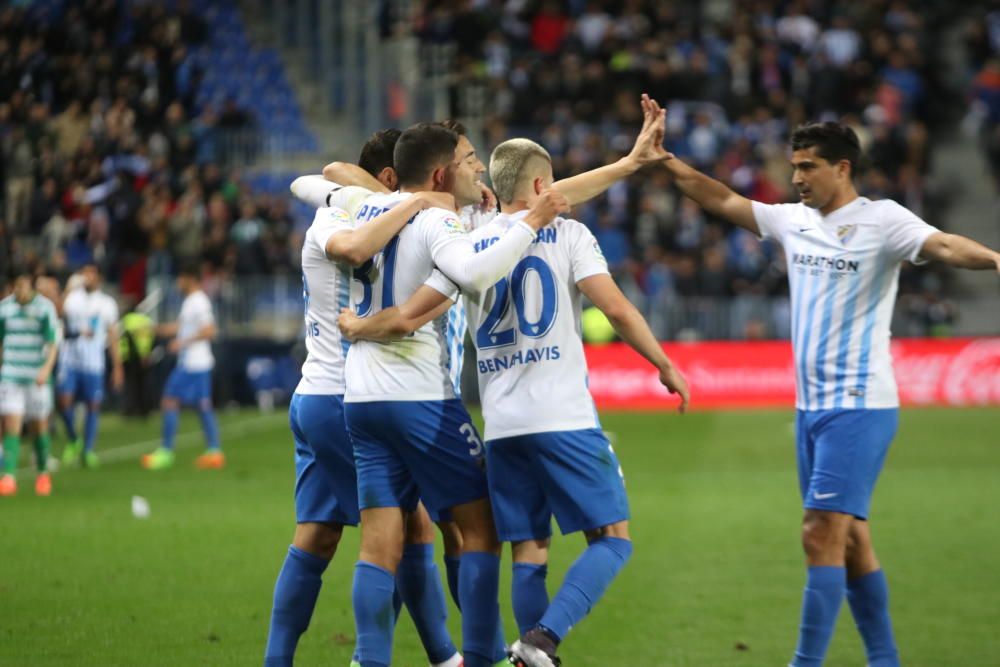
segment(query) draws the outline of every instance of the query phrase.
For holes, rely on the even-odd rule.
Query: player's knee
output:
[[[406,524],[406,544],[433,544],[435,537],[433,525],[427,512],[423,505],[419,504],[416,510],[409,515]]]
[[[543,539],[539,540],[528,540],[512,543],[512,560],[516,563],[527,563],[537,565],[546,565],[548,558],[548,552],[551,541],[550,539]]]
[[[457,525],[454,521],[438,521],[437,526],[442,536],[445,555],[451,557],[459,557],[463,550],[462,534]]]
[[[482,499],[452,508],[453,516],[460,530],[463,548],[467,552],[485,552],[500,553],[500,545],[488,500]]]
[[[176,399],[168,397],[164,397],[161,401],[161,410],[166,411],[174,411],[179,409],[179,403]]]
[[[623,521],[617,523],[584,532],[585,539],[589,543],[604,537],[609,537],[626,540],[630,540],[627,521]]]
[[[293,543],[295,547],[326,560],[333,559],[342,536],[343,527],[339,524],[309,523],[297,524]]]
[[[803,522],[802,531],[802,546],[807,555],[811,557],[828,555],[835,551],[843,554],[846,548],[847,536],[847,531],[840,530],[839,523],[833,513],[825,512],[808,512]]]

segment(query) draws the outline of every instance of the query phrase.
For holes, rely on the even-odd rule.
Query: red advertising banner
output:
[[[794,374],[791,344],[787,341],[713,342],[664,344],[664,348],[686,376],[691,387],[693,409],[755,407],[793,407],[795,398]],[[894,367],[903,405],[1000,405],[1000,338],[956,339],[899,339],[892,342]],[[674,409],[677,400],[659,383],[656,371],[628,346],[619,343],[600,346],[586,346],[589,369],[589,387],[599,408]]]

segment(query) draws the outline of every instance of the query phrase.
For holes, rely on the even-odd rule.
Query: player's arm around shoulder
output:
[[[401,202],[389,210],[381,214],[369,223],[354,228],[345,220],[338,224],[326,241],[324,249],[328,258],[354,266],[360,266],[377,254],[420,212],[434,207],[443,208],[454,208],[454,198],[452,194],[433,192],[419,192]]]
[[[666,354],[642,315],[632,302],[624,295],[611,276],[606,273],[596,273],[580,280],[577,284],[582,293],[600,310],[604,313],[618,334],[623,340],[658,369],[660,382],[673,394],[677,394],[681,400],[678,410],[683,413],[687,410],[690,394],[687,381]]]
[[[406,337],[428,322],[444,314],[454,302],[454,297],[442,293],[441,288],[435,286],[429,281],[414,292],[407,301],[400,305],[383,310],[370,317],[361,318],[351,309],[343,308],[338,316],[338,327],[343,335],[350,340],[368,340],[380,342],[388,342]]]

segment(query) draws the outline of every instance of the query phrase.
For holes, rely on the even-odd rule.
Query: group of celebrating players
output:
[[[485,168],[461,125],[452,121],[378,132],[364,145],[357,165],[334,162],[319,176],[301,176],[290,186],[295,196],[318,208],[302,249],[307,359],[289,410],[296,462],[296,531],[275,587],[265,665],[288,665],[315,609],[323,573],[336,551],[344,526],[361,525],[361,550],[354,572],[352,601],[357,633],[353,666],[382,667],[391,664],[393,632],[402,605],[408,608],[431,665],[483,667],[504,661],[523,667],[558,666],[557,647],[594,606],[631,555],[628,502],[617,456],[603,433],[589,391],[579,325],[584,296],[606,315],[620,337],[656,367],[661,383],[687,407],[689,388],[640,315],[612,280],[599,246],[585,225],[560,215],[648,164],[667,169],[679,189],[709,212],[785,247],[790,274],[797,383],[797,440],[808,576],[793,667],[821,665],[843,597],[848,599],[872,667],[899,665],[889,614],[886,579],[872,549],[867,519],[871,494],[896,427],[898,402],[889,353],[889,326],[900,262],[937,259],[959,267],[1000,270],[1000,254],[963,237],[940,232],[894,202],[859,198],[852,181],[862,153],[855,132],[838,123],[805,124],[792,135],[791,165],[801,204],[769,205],[753,202],[684,164],[663,148],[665,110],[644,94],[642,129],[630,154],[610,165],[554,183],[550,155],[534,141],[513,138],[494,148],[489,166],[492,191],[480,181]],[[587,544],[550,601],[545,584],[552,517],[564,533],[583,532]],[[476,347],[476,367],[485,423],[485,443],[461,403],[459,380],[466,331]],[[513,555],[512,606],[521,637],[506,647],[498,605],[500,549],[510,541]],[[448,587],[462,615],[462,654],[448,635],[444,594],[433,555],[434,522],[444,535]]]

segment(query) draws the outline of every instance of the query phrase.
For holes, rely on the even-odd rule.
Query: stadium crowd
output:
[[[893,198],[938,225],[944,203],[925,189],[943,90],[937,65],[929,59],[938,35],[906,0],[859,3],[773,2],[735,3],[736,11],[720,21],[697,3],[661,3],[644,0],[552,2],[427,0],[416,4],[416,21],[407,21],[422,41],[454,51],[453,113],[484,118],[488,149],[512,135],[535,137],[553,153],[557,178],[613,160],[627,150],[638,123],[635,100],[641,90],[671,102],[667,145],[679,155],[757,200],[775,202],[790,198],[785,143],[790,128],[809,118],[844,118],[861,136],[872,162],[861,181],[864,195]],[[156,3],[122,5],[112,0],[91,0],[69,5],[60,21],[45,22],[26,9],[8,7],[0,13],[0,131],[3,151],[0,256],[10,263],[43,263],[62,276],[92,258],[127,295],[142,297],[149,274],[169,273],[188,260],[199,259],[207,276],[296,273],[304,220],[297,220],[287,198],[255,191],[239,169],[227,168],[225,132],[254,124],[254,117],[230,100],[221,107],[196,100],[198,81],[205,73],[191,52],[207,38],[205,20],[183,0],[173,10]],[[788,291],[780,250],[716,222],[672,188],[665,172],[627,181],[576,213],[596,234],[617,275],[633,286],[633,295],[668,320],[676,297],[783,297]],[[731,336],[784,335],[777,312],[701,334]],[[995,127],[996,66],[987,37],[976,95],[990,111],[988,128]],[[949,274],[937,268],[905,271],[901,286],[903,294],[939,293]],[[665,337],[679,334],[664,324],[656,330]],[[974,34],[969,36],[970,53],[978,53]]]
[[[226,132],[250,126],[255,120],[230,100],[220,107],[196,103],[197,82],[204,73],[190,52],[207,38],[205,22],[186,1],[169,11],[159,3],[120,3],[110,0],[69,3],[58,22],[30,10],[11,6],[0,11],[0,128],[4,206],[0,210],[0,257],[9,265],[41,265],[62,278],[89,260],[95,260],[126,295],[142,298],[148,273],[173,271],[184,262],[202,259],[205,273],[241,274],[290,270],[298,251],[288,237],[293,225],[286,198],[253,193],[236,170],[225,169]]]
[[[940,225],[941,203],[925,195],[935,126],[949,110],[943,106],[939,64],[931,61],[939,35],[928,22],[927,2],[919,13],[912,2],[892,0],[864,3],[807,1],[732,3],[732,13],[721,20],[705,8],[712,3],[663,3],[644,0],[551,2],[456,2],[426,0],[415,31],[428,46],[443,46],[454,51],[453,114],[484,116],[491,147],[510,135],[538,138],[553,154],[557,175],[569,175],[598,165],[623,151],[636,120],[634,100],[642,90],[671,103],[667,147],[753,199],[774,203],[791,199],[785,143],[790,129],[808,119],[843,119],[859,133],[871,162],[861,180],[861,192],[873,198],[891,198]],[[686,296],[782,295],[788,289],[779,252],[707,217],[660,175],[633,179],[578,213],[597,235],[608,258],[620,273],[630,274],[647,297]],[[900,288],[905,292],[920,292],[941,281],[922,272],[909,271]]]

